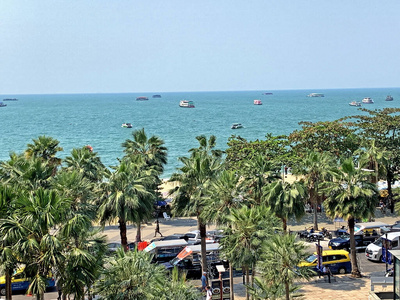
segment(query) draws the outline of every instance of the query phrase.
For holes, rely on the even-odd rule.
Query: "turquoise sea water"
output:
[[[198,146],[196,136],[203,134],[207,136],[212,134],[217,136],[218,148],[225,149],[229,137],[234,134],[239,135],[249,140],[263,139],[267,133],[278,134],[288,134],[299,127],[298,121],[326,121],[360,113],[357,108],[347,105],[352,101],[361,101],[365,97],[371,97],[376,103],[362,106],[369,109],[379,109],[387,107],[400,107],[400,88],[382,88],[380,89],[364,89],[252,91],[212,92],[146,93],[118,94],[78,94],[56,95],[0,95],[0,101],[4,98],[18,98],[18,101],[6,101],[7,107],[0,107],[0,160],[7,160],[11,151],[22,152],[32,140],[40,135],[46,135],[58,139],[64,150],[59,156],[63,157],[68,156],[72,148],[90,145],[97,151],[104,164],[108,166],[117,164],[117,159],[123,156],[121,143],[132,137],[132,131],[143,127],[148,135],[156,135],[163,139],[168,150],[168,163],[163,178],[169,177],[179,165],[178,157],[187,155],[190,148]],[[193,100],[196,107],[192,109],[178,107],[181,99]],[[234,130],[230,129],[231,123],[242,123],[245,128]],[[305,97],[310,93],[322,93],[326,96],[322,98]],[[121,123],[129,122],[133,124],[133,129],[121,128]],[[149,96],[149,101],[135,101],[137,96]],[[263,105],[259,106],[253,105],[253,99],[262,99]],[[388,93],[395,97],[393,102],[384,101]],[[152,98],[152,94],[161,94],[163,98]],[[272,92],[274,95],[262,95],[263,92]]]

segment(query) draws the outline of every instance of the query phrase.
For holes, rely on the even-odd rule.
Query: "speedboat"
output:
[[[362,102],[362,103],[367,104],[372,104],[375,102],[369,97],[367,97],[363,99]]]
[[[2,102],[0,102],[0,107],[3,107],[8,106]]]
[[[254,105],[262,105],[262,101],[261,100],[255,99],[254,101]]]
[[[361,107],[361,103],[356,101],[353,101],[348,104],[351,106]]]
[[[243,128],[243,125],[239,123],[234,123],[231,125],[231,129],[236,129]]]
[[[180,107],[189,108],[194,108],[195,106],[193,101],[183,100],[181,101],[180,101],[179,105]]]
[[[390,95],[388,95],[385,100],[386,101],[393,101],[393,97]]]
[[[141,97],[137,97],[136,100],[138,101],[142,101],[149,100],[149,98],[144,96],[139,96]]]
[[[310,93],[310,94],[306,96],[308,97],[324,97],[324,94],[320,93]]]
[[[126,128],[132,128],[132,124],[130,123],[123,123],[121,127]]]

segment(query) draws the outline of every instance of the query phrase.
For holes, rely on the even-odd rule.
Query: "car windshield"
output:
[[[314,262],[317,258],[318,257],[314,254],[310,255],[310,256],[306,258],[306,261],[310,263]]]
[[[382,247],[382,239],[380,238],[378,238],[373,244],[378,246],[381,247]]]
[[[184,235],[188,238],[195,238],[196,236],[197,235],[190,233],[188,233]]]

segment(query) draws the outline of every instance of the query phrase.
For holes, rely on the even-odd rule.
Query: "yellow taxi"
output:
[[[344,250],[326,250],[322,252],[322,265],[328,267],[332,273],[336,273],[343,274],[351,272],[351,262],[349,252]],[[317,252],[312,253],[306,260],[299,264],[299,267],[312,267],[317,272],[317,265],[318,259]]]

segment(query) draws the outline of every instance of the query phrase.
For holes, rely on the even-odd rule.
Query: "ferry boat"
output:
[[[231,129],[236,129],[243,128],[243,125],[239,123],[234,123],[231,125]]]
[[[363,99],[362,102],[362,103],[367,104],[372,104],[375,102],[369,97],[367,97]]]
[[[324,97],[324,94],[320,93],[310,93],[310,94],[306,96],[308,97]]]
[[[2,102],[0,102],[0,107],[3,107],[8,106]]]
[[[136,100],[138,101],[142,101],[149,100],[149,98],[144,96],[139,96],[141,97],[137,97]]]
[[[266,93],[262,93],[262,95],[273,95],[273,93],[269,92],[264,92]]]
[[[386,101],[393,101],[393,97],[390,95],[388,95],[385,100]]]
[[[130,123],[123,123],[121,126],[121,127],[126,128],[132,128],[132,124]]]
[[[161,98],[161,95],[157,94],[156,94],[151,97],[153,98]]]
[[[183,100],[181,101],[180,101],[179,105],[180,107],[189,108],[194,108],[195,106],[193,101]]]
[[[254,101],[254,105],[262,105],[262,101],[258,99],[255,99]]]
[[[19,99],[13,98],[7,98],[3,99],[3,101],[16,101]]]
[[[348,104],[351,106],[361,107],[361,103],[356,101],[353,101]]]

